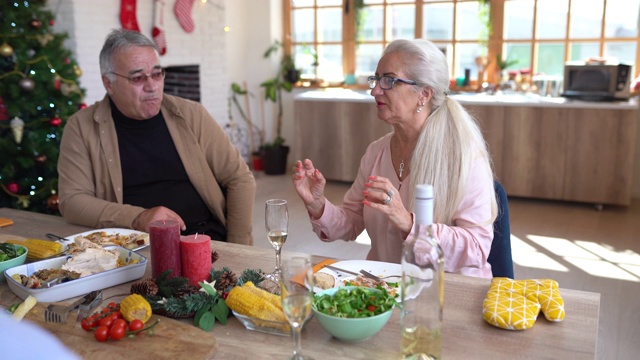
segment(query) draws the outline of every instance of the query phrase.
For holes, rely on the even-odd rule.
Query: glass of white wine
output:
[[[292,333],[294,341],[294,351],[291,360],[308,360],[313,358],[302,354],[301,343],[301,331],[304,324],[310,316],[313,299],[313,270],[309,256],[295,256],[287,259],[282,263],[280,279],[282,306],[285,315],[292,328]]]
[[[271,199],[266,201],[265,210],[265,224],[268,238],[275,250],[276,254],[276,266],[274,272],[265,276],[266,278],[277,283],[279,278],[281,255],[281,250],[287,238],[288,232],[288,214],[287,201],[282,199]]]

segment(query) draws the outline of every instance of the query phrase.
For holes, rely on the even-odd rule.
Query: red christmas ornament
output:
[[[60,77],[56,76],[54,79],[54,88],[59,91],[61,88],[61,81]]]
[[[5,105],[2,97],[0,97],[0,121],[5,121],[9,119],[8,113],[7,110],[6,105]]]
[[[50,125],[54,127],[59,127],[62,123],[62,119],[61,119],[57,116],[56,116],[51,119],[50,120]]]
[[[54,26],[55,22],[54,20],[49,20],[49,24],[50,26]]]
[[[64,64],[69,64],[70,63],[70,59],[68,58],[66,58],[63,60]]]
[[[36,157],[35,159],[38,165],[44,165],[46,163],[47,157],[46,155],[42,154],[37,156]]]
[[[6,187],[9,192],[16,194],[19,192],[19,186],[17,182],[9,182]]]
[[[54,194],[47,199],[47,206],[53,211],[58,211],[59,207],[59,196],[56,194]]]
[[[84,103],[80,103],[82,104],[79,104],[78,108],[81,110],[86,108],[88,106]]]

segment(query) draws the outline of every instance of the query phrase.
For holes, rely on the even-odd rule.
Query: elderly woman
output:
[[[353,240],[366,228],[371,240],[371,249],[366,259],[399,263],[404,241],[414,234],[413,200],[416,184],[432,184],[434,188],[434,234],[441,246],[445,256],[445,271],[486,278],[492,277],[491,266],[487,261],[493,237],[492,226],[498,212],[493,184],[494,177],[487,148],[478,125],[459,103],[448,96],[449,74],[444,54],[428,40],[413,40],[396,40],[389,44],[379,61],[375,76],[369,77],[369,85],[376,102],[378,118],[394,127],[394,131],[371,143],[361,161],[358,175],[349,191],[345,194],[341,207],[330,203],[324,196],[325,178],[309,159],[296,162],[292,178],[297,192],[306,206],[314,230],[322,241]]]

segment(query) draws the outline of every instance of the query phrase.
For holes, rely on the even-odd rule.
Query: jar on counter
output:
[[[532,78],[531,69],[521,69],[520,72],[520,81],[519,85],[518,90],[524,92],[528,92],[530,89]]]

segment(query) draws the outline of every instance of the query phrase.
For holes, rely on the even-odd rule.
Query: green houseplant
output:
[[[271,101],[277,105],[278,110],[276,118],[276,135],[273,141],[264,143],[262,147],[263,162],[265,174],[284,174],[286,170],[287,157],[289,150],[289,146],[285,145],[285,140],[282,136],[283,107],[282,102],[282,91],[291,92],[294,83],[298,81],[300,73],[296,67],[293,58],[289,55],[284,55],[281,60],[277,73],[271,78],[261,83],[260,86],[265,89],[265,101]],[[268,58],[277,53],[283,48],[283,43],[276,39],[273,44],[265,51],[263,57]]]

